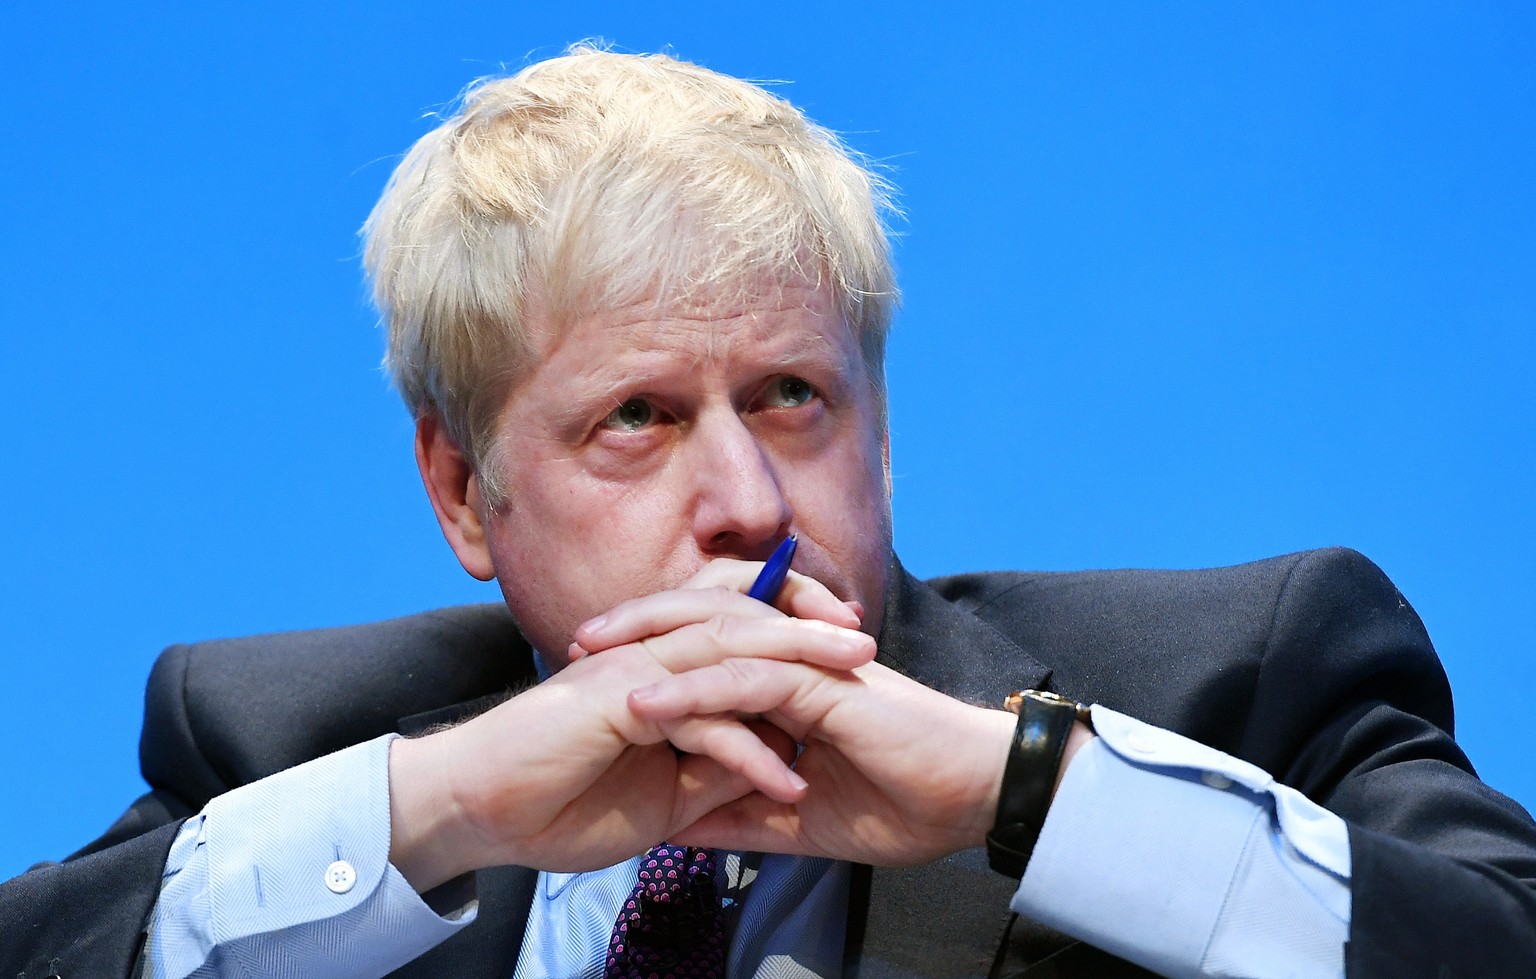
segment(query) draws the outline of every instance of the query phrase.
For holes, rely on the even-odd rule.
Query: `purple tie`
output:
[[[661,844],[647,853],[641,863],[636,888],[622,908],[610,940],[603,979],[724,979],[726,947],[720,903],[715,882],[715,857],[712,850]]]

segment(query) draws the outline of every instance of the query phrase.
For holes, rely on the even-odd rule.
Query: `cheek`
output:
[[[810,529],[814,528],[824,537],[825,545],[851,575],[868,565],[884,566],[890,544],[890,510],[879,440],[860,432],[837,441],[836,448],[790,477],[791,495],[798,522]]]
[[[565,462],[553,462],[531,471],[541,478],[514,481],[507,502],[491,521],[491,559],[513,612],[526,614],[537,607],[548,613],[576,616],[571,626],[623,600],[666,587],[697,570],[686,563],[687,524],[679,501],[684,495],[664,471],[635,482],[604,480]]]
[[[888,505],[888,446],[882,428],[874,424],[869,416],[873,409],[867,406],[840,443],[846,483],[855,479],[859,480],[858,490],[868,493],[872,501],[877,501],[883,507]]]

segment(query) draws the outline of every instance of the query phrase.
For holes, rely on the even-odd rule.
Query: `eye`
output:
[[[654,416],[654,412],[650,403],[642,399],[636,398],[625,401],[617,407],[600,423],[601,427],[623,432],[635,432],[650,424]]]
[[[810,383],[802,378],[791,376],[782,376],[770,383],[764,395],[764,401],[767,406],[788,408],[803,405],[812,400],[816,393]]]

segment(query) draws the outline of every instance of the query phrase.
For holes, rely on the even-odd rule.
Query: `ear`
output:
[[[436,415],[426,415],[417,420],[415,454],[422,480],[444,535],[464,569],[472,576],[483,581],[490,581],[495,575],[487,542],[484,522],[486,513],[475,474],[461,450],[448,435]]]

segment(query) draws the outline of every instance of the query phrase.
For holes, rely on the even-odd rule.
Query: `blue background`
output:
[[[8,413],[1,470],[0,878],[89,841],[141,790],[134,757],[143,679],[158,649],[174,641],[358,621],[495,596],[460,571],[430,518],[410,457],[411,424],[377,368],[381,344],[359,280],[355,232],[397,157],[468,80],[599,34],[632,51],[665,48],[733,75],[793,81],[780,90],[892,169],[908,210],[897,255],[907,298],[890,347],[898,548],[921,574],[991,567],[1210,566],[1337,542],[1360,548],[1386,568],[1429,623],[1457,691],[1462,739],[1489,782],[1533,805],[1530,615],[1536,301],[1536,16],[1530,3],[1035,3],[938,9],[940,4],[577,4],[205,3],[87,4],[10,0],[0,13],[1,330]]]

